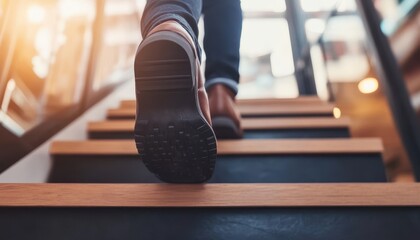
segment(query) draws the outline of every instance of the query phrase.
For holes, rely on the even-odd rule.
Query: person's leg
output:
[[[204,49],[206,53],[206,68],[205,72],[206,80],[205,86],[209,95],[210,109],[213,126],[213,128],[218,138],[242,138],[242,134],[240,114],[236,106],[235,97],[238,91],[239,75],[239,63],[240,57],[239,52],[242,27],[242,12],[240,4],[240,0],[203,0],[203,8],[205,32],[204,43]]]
[[[137,108],[136,113],[135,133],[134,137],[141,159],[148,169],[163,181],[175,183],[194,183],[203,182],[209,179],[214,171],[217,148],[215,135],[210,125],[210,111],[199,62],[197,38],[198,31],[197,24],[201,9],[201,0],[149,0],[142,21],[142,30],[144,38],[137,51],[134,67],[135,71]]]
[[[145,38],[151,30],[160,24],[167,21],[172,20],[176,21],[183,27],[184,27],[191,36],[192,37],[197,48],[197,52],[200,54],[201,51],[198,42],[198,34],[199,32],[197,24],[201,15],[202,5],[202,0],[148,0],[145,7],[141,21],[141,30],[143,38]]]
[[[236,96],[238,90],[239,74],[239,63],[240,57],[239,52],[242,27],[242,12],[240,2],[240,0],[203,0],[203,9],[205,34],[204,41],[204,49],[206,53],[206,68],[205,72],[206,84],[206,89],[210,89],[214,85],[218,83],[224,84],[230,88]]]

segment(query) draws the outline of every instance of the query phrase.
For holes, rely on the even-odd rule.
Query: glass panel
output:
[[[311,55],[314,65],[319,64],[315,61],[324,61],[324,65],[325,69],[314,69],[316,76],[317,72],[326,70],[326,74],[325,76],[331,83],[338,82],[356,82],[362,79],[368,75],[371,67],[369,60],[366,55],[364,38],[366,37],[362,22],[358,16],[337,16],[330,19],[326,24],[322,39],[321,46],[317,45],[312,47]],[[308,23],[313,19],[309,19],[306,24],[308,37],[310,35],[310,26]],[[320,52],[315,50],[316,48],[320,48],[325,51],[322,57],[319,56]],[[322,94],[320,91],[319,95],[324,98],[328,97],[324,88]],[[319,81],[324,81],[318,78],[317,80],[317,87],[321,85]],[[341,29],[346,29],[346,31],[342,31]]]
[[[378,0],[375,4],[383,20],[381,24],[382,29],[385,34],[389,35],[393,34],[412,12],[420,3],[420,1],[418,0]]]
[[[139,23],[139,17],[138,6],[145,3],[141,1],[136,2],[131,0],[107,0],[105,7],[105,14],[103,40],[97,59],[97,66],[95,69],[95,74],[93,88],[96,91],[107,85],[118,82],[122,80],[131,78],[133,73],[132,69],[137,46],[140,42],[141,38]]]
[[[328,99],[328,82],[354,82],[359,80],[369,72],[370,64],[365,53],[364,46],[365,32],[361,21],[357,14],[356,2],[353,0],[346,0],[342,1],[336,0],[331,0],[321,1],[319,6],[307,0],[301,0],[302,8],[307,11],[305,23],[305,32],[310,45],[310,54],[314,67],[314,73],[318,94],[322,99]],[[354,68],[355,64],[359,67]]]
[[[284,18],[284,13],[286,10],[286,5],[284,0],[263,0],[259,1],[251,0],[241,0],[242,8],[245,14],[244,17],[240,51],[241,55],[240,70],[241,77],[238,98],[290,97],[296,97],[298,94],[296,80],[294,76],[294,65],[290,39],[288,23]]]
[[[6,2],[6,0],[0,0],[0,26],[1,26],[5,12]]]
[[[310,41],[310,56],[313,64],[318,93],[322,98],[331,98],[337,107],[334,111],[336,118],[341,115],[350,117],[352,121],[352,137],[381,137],[385,145],[384,160],[387,166],[392,166],[392,169],[388,169],[391,177],[400,172],[410,170],[407,158],[394,122],[388,102],[381,89],[381,76],[377,74],[382,70],[376,68],[374,63],[378,62],[369,45],[369,40],[361,18],[357,12],[354,0],[344,0],[334,7],[332,1],[314,1],[313,6],[310,0],[301,0],[303,6],[307,12],[305,22],[306,35]],[[382,17],[390,13],[391,6],[397,1],[391,0],[379,0],[374,3],[382,13]],[[334,14],[323,12],[333,5]],[[385,3],[387,10],[383,10]],[[315,2],[321,5],[316,6]]]
[[[306,34],[309,42],[312,43],[316,42],[326,30],[326,24],[330,19],[334,19],[340,16],[352,16],[356,15],[356,4],[355,0],[346,0],[342,1],[338,0],[334,0],[322,1],[323,5],[322,4],[319,6],[315,4],[316,8],[310,8],[308,3],[304,3],[307,1],[302,0],[302,8],[306,11],[310,10],[312,11],[307,12],[304,17],[306,20],[305,24]],[[308,5],[305,10],[305,4]],[[342,32],[342,29],[338,30]],[[342,20],[345,21],[345,19]]]
[[[284,18],[264,19],[253,18],[244,20],[241,44],[241,61],[240,66],[241,80],[240,89],[238,97],[255,98],[280,97],[296,97],[298,94],[297,84],[294,76],[294,66],[288,24]]]
[[[68,107],[78,103],[81,97],[92,40],[92,25],[95,14],[95,0],[36,0],[19,9],[14,16],[17,18],[13,20],[17,27],[17,34],[16,47],[13,53],[12,67],[8,74],[6,88],[2,96],[0,118],[3,125],[17,135],[21,135],[53,114]]]
[[[329,11],[335,8],[338,1],[339,0],[300,0],[303,11],[308,12],[312,12]]]
[[[326,76],[331,82],[351,82],[358,81],[368,74],[370,67],[370,63],[366,55],[364,47],[365,37],[365,30],[359,16],[356,11],[356,2],[353,0],[336,1],[335,5],[330,0],[323,2],[324,6],[317,8],[317,12],[308,13],[305,25],[307,38],[311,44],[316,46],[311,49],[319,48],[317,41],[321,40],[326,51],[326,59],[324,67],[328,70]],[[417,2],[418,5],[419,0],[407,0],[403,1],[393,0],[378,0],[374,2],[381,17],[383,17],[382,30],[387,34],[391,34],[399,26],[398,23],[402,16],[410,11]],[[326,14],[320,14],[327,6],[333,6],[334,15]],[[306,3],[306,11],[311,3],[305,0],[301,0],[303,7]],[[311,51],[311,57],[319,60],[320,56],[313,56],[314,51]],[[325,98],[325,94],[319,94]],[[358,67],[352,69],[356,64]],[[321,84],[317,81],[317,86]],[[320,71],[316,68],[315,71]]]
[[[3,26],[5,19],[6,9],[7,5],[6,7],[7,0],[0,0],[0,43],[2,39],[4,34],[4,26]],[[1,78],[0,80],[1,82]]]
[[[366,75],[370,67],[366,54],[364,44],[365,34],[362,23],[359,17],[355,16],[341,16],[339,17],[335,17],[328,22],[325,33],[323,37],[324,47],[328,53],[326,56],[326,66],[328,70],[328,76],[331,81],[339,81],[341,82],[356,81]],[[346,31],[340,31],[340,29],[346,29]],[[357,65],[357,69],[353,67]]]
[[[253,0],[242,0],[241,3],[242,8],[244,12],[284,12],[286,9],[286,5],[284,0],[257,0],[259,1]]]

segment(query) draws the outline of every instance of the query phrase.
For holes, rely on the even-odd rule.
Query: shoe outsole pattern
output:
[[[217,152],[217,146],[214,132],[203,116],[198,102],[194,52],[188,42],[179,35],[171,32],[159,32],[152,35],[141,44],[137,52],[135,66],[137,109],[135,128],[135,141],[141,159],[147,168],[161,180],[170,183],[201,183],[207,181],[213,174]]]
[[[233,120],[228,117],[219,116],[221,117],[216,117],[212,118],[212,124],[213,130],[215,133],[218,139],[240,139],[244,136],[242,132],[236,125],[233,121]]]

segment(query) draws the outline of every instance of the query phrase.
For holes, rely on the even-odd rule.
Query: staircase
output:
[[[174,185],[161,183],[149,173],[138,158],[133,137],[135,102],[124,100],[118,108],[108,110],[108,120],[88,123],[88,139],[81,141],[56,141],[51,144],[50,152],[53,165],[48,184],[0,184],[0,239],[341,239],[417,239],[420,234],[420,185],[387,183],[382,157],[383,146],[379,139],[350,138],[350,120],[346,118],[333,118],[333,105],[312,97],[301,97],[296,99],[242,100],[238,102],[243,118],[245,138],[240,140],[219,140],[218,145],[218,160],[214,175],[208,184],[186,185]]]

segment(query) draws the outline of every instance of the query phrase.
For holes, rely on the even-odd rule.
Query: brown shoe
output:
[[[138,48],[135,61],[135,69],[137,109],[135,128],[135,139],[140,156],[147,168],[163,181],[177,183],[191,183],[204,182],[211,177],[214,169],[216,157],[216,140],[215,135],[210,125],[211,120],[207,97],[194,42],[189,34],[181,25],[174,21],[167,21],[154,28],[143,41]]]
[[[241,126],[241,117],[236,105],[234,93],[227,87],[222,84],[216,84],[210,88],[208,92],[209,96],[210,109],[213,126],[213,129],[218,139],[235,139],[242,138],[243,132]]]

